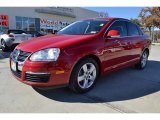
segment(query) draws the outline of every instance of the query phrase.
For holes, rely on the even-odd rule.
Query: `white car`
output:
[[[12,45],[21,43],[22,42],[32,38],[32,35],[30,34],[26,34],[26,32],[22,30],[7,30],[9,31],[5,31],[7,32],[1,35],[0,36],[0,47],[4,52],[8,50],[12,47]]]

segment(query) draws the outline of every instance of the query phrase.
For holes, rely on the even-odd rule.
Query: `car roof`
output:
[[[121,18],[109,17],[95,17],[97,18],[92,18],[82,19],[85,20],[107,20],[105,21],[116,20],[120,19],[123,20],[127,20],[129,19]]]

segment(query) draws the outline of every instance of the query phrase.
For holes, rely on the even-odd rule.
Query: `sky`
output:
[[[117,17],[129,19],[132,18],[137,18],[141,9],[143,8],[141,7],[83,7],[90,10],[93,10],[99,12],[106,12],[106,10],[109,15],[109,17]]]

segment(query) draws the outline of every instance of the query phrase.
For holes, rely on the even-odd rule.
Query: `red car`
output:
[[[14,76],[20,81],[31,86],[39,88],[44,88],[54,86],[61,86],[68,85],[73,91],[81,93],[87,92],[89,90],[94,86],[99,76],[126,67],[135,65],[135,67],[139,69],[143,69],[146,67],[148,58],[150,51],[151,40],[149,36],[145,35],[137,25],[126,19],[118,18],[96,18],[90,19],[82,20],[75,22],[61,30],[55,35],[49,35],[37,38],[24,42],[17,46],[11,54],[10,60],[10,64],[11,70]]]

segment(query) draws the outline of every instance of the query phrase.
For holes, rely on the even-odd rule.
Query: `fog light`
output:
[[[51,74],[47,72],[26,72],[25,76],[25,80],[32,82],[43,82],[41,83],[48,82],[49,81]]]

